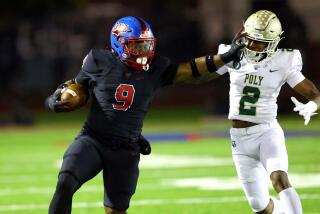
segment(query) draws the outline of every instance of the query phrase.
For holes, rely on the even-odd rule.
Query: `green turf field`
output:
[[[141,171],[137,191],[132,200],[132,204],[128,212],[134,214],[170,214],[241,213],[251,213],[243,194],[239,187],[230,154],[230,147],[228,138],[209,138],[184,142],[168,142],[154,143],[152,155],[141,157]],[[11,213],[40,214],[47,213],[47,209],[55,187],[56,179],[63,153],[68,145],[79,131],[84,115],[82,111],[66,114],[38,114],[36,126],[30,127],[18,127],[0,128],[0,213]],[[291,182],[296,186],[301,198],[305,214],[315,214],[320,212],[320,137],[287,138],[287,148],[289,155]],[[173,111],[154,110],[148,115],[145,125],[144,133],[190,132],[194,133],[213,130],[227,130],[229,126],[228,122],[222,118],[205,118],[204,113],[195,109],[188,109],[179,112]],[[86,184],[74,195],[73,213],[79,214],[90,213],[104,213],[102,206],[103,190],[101,174]],[[320,117],[312,118],[310,126],[304,126],[302,118],[295,115],[291,117],[280,117],[279,119],[285,130],[298,131],[306,130],[315,133],[320,130]]]

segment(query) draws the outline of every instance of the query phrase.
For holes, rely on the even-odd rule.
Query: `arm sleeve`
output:
[[[161,74],[160,79],[160,86],[165,86],[172,85],[177,72],[177,71],[179,64],[175,62],[172,62],[170,59],[166,58],[165,57],[165,62],[162,62],[166,65],[165,68]]]
[[[286,81],[292,88],[305,79],[304,75],[301,73],[302,67],[302,60],[301,56],[300,51],[296,50],[294,50],[290,68],[289,68],[287,72]]]
[[[94,73],[96,73],[97,69],[97,68],[93,55],[93,51],[91,50],[86,56],[83,61],[83,63],[79,73],[78,74],[75,79],[75,82],[78,83],[85,85],[87,88],[91,88],[96,81],[95,80]]]

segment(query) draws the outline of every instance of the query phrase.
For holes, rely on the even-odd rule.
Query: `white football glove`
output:
[[[308,103],[304,104],[298,101],[295,97],[291,97],[292,102],[295,104],[293,111],[299,112],[299,115],[303,116],[305,121],[304,122],[305,126],[306,125],[309,123],[311,116],[318,114],[314,112],[316,112],[318,108],[317,104],[313,101],[309,101]]]

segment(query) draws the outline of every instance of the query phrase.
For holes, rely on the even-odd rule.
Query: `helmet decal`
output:
[[[140,38],[150,38],[151,37],[150,32],[151,32],[147,27],[146,30],[142,31],[140,35]]]
[[[151,30],[147,27],[145,23],[141,18],[137,17],[135,17],[139,22],[141,26],[141,33],[139,37],[140,38],[148,38],[153,37]]]
[[[126,32],[127,32],[128,28],[128,25],[124,23],[117,23],[113,26],[112,31],[112,32],[115,36],[119,36],[119,34]]]

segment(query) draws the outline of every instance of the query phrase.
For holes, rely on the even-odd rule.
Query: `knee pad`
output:
[[[72,174],[65,172],[64,172],[60,174],[58,178],[57,191],[58,192],[68,194],[73,194],[80,186],[79,182],[78,181]]]
[[[252,183],[244,183],[242,184],[245,192],[246,197],[250,206],[254,212],[258,212],[264,210],[267,206],[269,203],[270,199],[269,195],[267,182],[263,181],[264,180],[260,180]]]
[[[251,208],[254,212],[259,212],[265,209],[267,206],[269,202],[269,200],[267,200],[267,201],[260,198],[255,198],[252,197],[248,198],[248,201]]]

